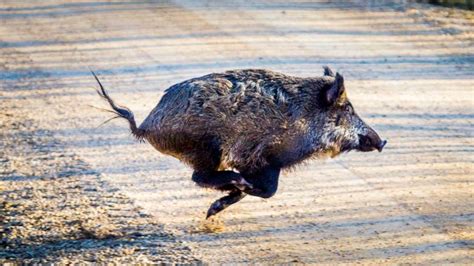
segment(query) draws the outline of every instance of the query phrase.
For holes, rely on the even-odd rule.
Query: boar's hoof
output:
[[[228,195],[221,198],[215,201],[210,207],[207,213],[206,218],[207,219],[223,210],[229,206],[239,201],[246,196],[246,194],[241,192],[242,191],[233,191]]]

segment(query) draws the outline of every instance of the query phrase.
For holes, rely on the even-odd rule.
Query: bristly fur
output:
[[[339,73],[334,74],[328,67],[324,67],[324,76],[312,78],[294,77],[271,71],[259,69],[233,70],[222,73],[215,73],[192,79],[176,84],[167,89],[163,97],[141,125],[137,128],[131,110],[116,106],[93,73],[101,89],[99,93],[110,105],[117,115],[128,120],[133,134],[139,139],[145,139],[159,151],[173,156],[190,165],[197,171],[214,171],[226,169],[235,169],[240,172],[253,172],[270,165],[278,168],[287,169],[310,158],[333,157],[341,153],[357,148],[359,141],[358,134],[371,130],[355,113],[346,95],[342,77]]]
[[[113,110],[109,110],[103,109],[103,110],[111,112],[117,115],[105,121],[102,125],[114,119],[119,118],[125,118],[129,123],[132,134],[139,140],[142,141],[144,136],[144,130],[137,128],[133,113],[131,110],[126,107],[116,105],[115,103],[108,94],[104,88],[102,84],[95,73],[92,70],[91,72],[95,79],[99,83],[100,90],[96,90],[99,95],[100,96],[107,101]]]
[[[117,106],[108,95],[96,75],[92,72],[100,87],[99,95],[107,101],[117,116],[128,120],[132,133],[139,139],[145,139],[159,151],[173,156],[190,165],[194,170],[191,178],[197,185],[229,192],[226,196],[220,198],[212,203],[205,218],[215,215],[248,195],[264,198],[270,198],[276,193],[281,171],[292,168],[310,158],[334,157],[341,153],[355,149],[362,151],[381,150],[386,143],[377,134],[358,117],[347,97],[344,85],[344,78],[338,73],[334,74],[329,67],[324,67],[324,77],[301,78],[261,69],[236,70],[211,74],[181,82],[168,88],[158,104],[150,113],[138,129],[133,114],[129,109]]]

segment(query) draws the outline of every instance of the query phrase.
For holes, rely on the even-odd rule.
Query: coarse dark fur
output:
[[[271,71],[259,69],[233,70],[222,73],[215,73],[181,82],[168,88],[158,104],[138,128],[132,113],[128,108],[117,106],[109,96],[95,76],[101,87],[99,94],[107,100],[117,116],[128,120],[132,132],[137,138],[146,140],[160,152],[171,155],[188,164],[194,169],[193,180],[200,185],[230,192],[229,195],[216,201],[208,211],[208,217],[213,215],[241,199],[247,194],[262,197],[271,197],[277,190],[280,170],[291,167],[311,157],[332,157],[351,150],[370,151],[377,149],[381,151],[386,142],[381,140],[375,131],[365,124],[355,112],[346,95],[343,78],[339,73],[334,74],[328,67],[324,67],[324,76],[311,78],[294,77]]]

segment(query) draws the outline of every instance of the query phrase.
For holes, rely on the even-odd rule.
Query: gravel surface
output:
[[[395,1],[185,1],[41,1],[25,0],[0,2],[0,99],[2,130],[2,188],[4,229],[14,232],[3,235],[2,259],[39,261],[42,248],[67,243],[71,248],[54,248],[42,258],[51,261],[70,258],[85,261],[104,252],[104,260],[126,261],[129,256],[119,254],[134,247],[134,260],[141,254],[153,261],[193,262],[195,257],[206,263],[230,263],[388,264],[472,264],[474,260],[474,79],[473,12]],[[191,170],[171,157],[160,154],[147,144],[134,142],[124,121],[116,120],[98,128],[110,116],[90,106],[107,107],[94,91],[97,86],[88,69],[94,69],[116,102],[130,107],[139,123],[156,104],[167,87],[186,79],[214,72],[237,68],[264,68],[299,76],[322,75],[322,65],[329,65],[344,75],[348,94],[357,112],[389,142],[383,153],[349,153],[334,160],[314,161],[282,175],[278,193],[270,199],[247,197],[208,222],[203,219],[208,206],[222,194],[197,188],[190,179]],[[145,234],[139,245],[123,244],[137,231]],[[147,227],[143,230],[128,225],[135,222]],[[21,194],[29,188],[36,193]],[[16,240],[19,232],[29,232]],[[81,249],[81,244],[97,246]],[[59,213],[65,218],[54,220]]]
[[[163,231],[163,226],[157,223],[154,218],[140,211],[131,200],[105,183],[98,172],[94,171],[83,161],[72,153],[65,153],[63,145],[55,139],[49,131],[38,129],[30,119],[17,115],[5,110],[1,110],[0,137],[0,161],[2,165],[0,172],[0,188],[2,192],[0,198],[0,263],[14,262],[23,263],[57,263],[64,264],[88,262],[129,264],[146,263],[199,263],[187,247],[178,242],[174,236]]]

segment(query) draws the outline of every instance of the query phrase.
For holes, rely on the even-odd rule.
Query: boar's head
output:
[[[325,67],[324,75],[334,77],[334,82],[329,86],[323,89],[321,95],[324,111],[324,122],[323,131],[321,135],[321,143],[324,149],[332,150],[334,155],[344,152],[354,150],[366,152],[377,150],[381,152],[387,141],[381,139],[377,133],[358,116],[353,107],[346,94],[343,77],[338,73],[334,74],[328,67]]]

